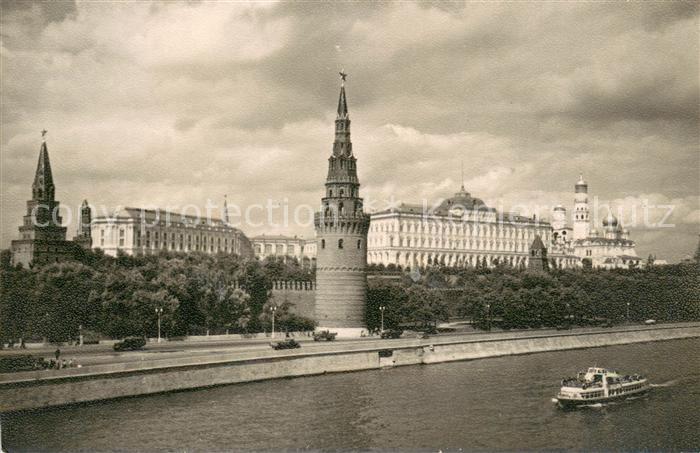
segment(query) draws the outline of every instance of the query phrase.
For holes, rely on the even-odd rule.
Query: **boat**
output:
[[[638,396],[647,392],[651,386],[647,379],[643,376],[638,374],[628,375],[622,375],[615,371],[597,367],[591,367],[585,371],[579,372],[576,378],[566,378],[562,380],[560,389],[556,399],[559,405],[566,408],[584,405],[591,405],[624,399],[633,396]]]

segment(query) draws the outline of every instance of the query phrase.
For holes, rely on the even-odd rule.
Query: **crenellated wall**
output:
[[[312,281],[301,282],[293,281],[273,281],[273,288],[271,292],[270,302],[278,306],[287,303],[293,304],[290,308],[290,312],[307,318],[314,319],[315,315],[315,305],[316,283]]]

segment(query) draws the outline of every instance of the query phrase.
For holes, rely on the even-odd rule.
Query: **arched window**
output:
[[[341,188],[340,191],[340,197],[343,197],[344,195],[344,189]]]
[[[338,242],[338,247],[339,249],[343,249],[343,239],[339,239]]]
[[[325,239],[322,239],[321,242],[321,248],[324,249],[325,249]]]
[[[357,249],[360,249],[361,247],[361,240],[358,240],[357,243]]]
[[[333,197],[333,190],[331,189],[329,189],[329,197]]]

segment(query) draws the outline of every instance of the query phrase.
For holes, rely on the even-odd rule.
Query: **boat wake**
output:
[[[680,380],[679,379],[675,379],[663,383],[657,384],[650,384],[651,387],[670,387],[674,386],[678,384]]]

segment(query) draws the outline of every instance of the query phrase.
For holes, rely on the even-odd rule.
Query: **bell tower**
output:
[[[332,330],[340,336],[359,336],[365,328],[365,310],[367,289],[366,276],[367,254],[367,236],[370,218],[363,210],[363,200],[359,196],[359,181],[357,175],[356,159],[353,154],[352,145],[350,138],[350,124],[344,83],[348,74],[340,71],[341,83],[335,126],[335,138],[331,155],[328,160],[328,171],[321,211],[315,214],[315,226],[317,238],[317,264],[316,279],[317,285],[315,311],[319,330]]]
[[[581,174],[579,180],[575,186],[574,212],[573,227],[573,240],[588,238],[590,229],[588,198],[588,186]]]

